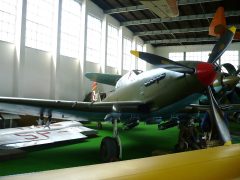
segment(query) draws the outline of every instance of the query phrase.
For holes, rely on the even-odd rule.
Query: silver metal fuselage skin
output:
[[[201,92],[206,86],[202,85],[197,78],[196,74],[192,74],[192,75],[180,73],[168,70],[161,68],[157,68],[142,73],[137,76],[136,79],[129,84],[125,86],[118,87],[115,91],[104,99],[105,102],[128,101],[135,101],[142,102],[149,105],[151,111],[157,111],[169,105],[176,103],[181,100],[195,93]],[[163,77],[158,80],[156,79],[159,77]]]

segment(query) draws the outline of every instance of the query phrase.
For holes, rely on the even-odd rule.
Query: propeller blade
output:
[[[173,71],[181,73],[193,74],[194,73],[193,69],[186,68],[181,66],[168,64],[165,64],[157,66],[158,68],[162,68]]]
[[[208,62],[211,63],[215,63],[225,51],[230,43],[232,42],[234,35],[236,31],[236,27],[234,26],[233,26],[226,30],[226,31],[220,38],[215,45],[209,57]]]
[[[218,130],[220,136],[225,146],[226,145],[230,145],[232,144],[231,139],[230,133],[226,124],[224,121],[223,113],[222,112],[218,105],[218,104],[214,97],[210,86],[209,85],[207,91],[210,102],[211,107],[211,111],[213,119]]]
[[[229,75],[235,75],[237,71],[233,65],[229,63],[225,63],[225,64],[220,65],[225,68],[227,71]]]
[[[240,68],[236,71],[235,75],[238,75],[240,72]]]
[[[151,64],[156,66],[156,65],[163,68],[174,71],[179,72],[187,73],[192,74],[195,72],[194,68],[192,68],[188,67],[176,62],[171,60],[167,58],[152,54],[145,52],[135,51],[131,50],[130,52],[137,57],[140,58],[145,61]]]

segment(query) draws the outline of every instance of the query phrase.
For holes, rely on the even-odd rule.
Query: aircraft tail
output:
[[[227,28],[225,15],[224,14],[224,9],[223,7],[219,7],[216,12],[213,18],[209,27],[209,35],[218,37],[222,36],[225,32]],[[234,39],[236,39],[240,40],[240,32],[236,32],[234,36]]]
[[[219,7],[216,12],[213,18],[209,27],[209,35],[213,36],[217,36],[218,37],[222,35],[223,35],[226,30],[226,19],[224,13],[224,9],[223,7]]]

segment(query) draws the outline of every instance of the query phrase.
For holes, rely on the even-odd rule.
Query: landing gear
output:
[[[41,109],[40,114],[40,116],[38,120],[36,120],[38,126],[40,126],[44,125],[44,128],[46,128],[46,127],[50,129],[50,125],[52,121],[52,113],[50,109],[48,111],[48,116],[47,121],[44,121],[44,109]]]
[[[36,120],[38,126],[40,126],[44,124],[44,119],[43,110],[41,108],[40,115],[40,116],[38,120]]]
[[[116,139],[112,137],[107,137],[103,138],[103,139],[101,143],[100,150],[100,157],[102,162],[113,162],[119,160],[119,147]]]
[[[204,143],[202,141],[200,137],[200,135],[197,129],[194,124],[194,119],[191,118],[190,120],[186,120],[182,122],[180,122],[179,127],[179,136],[178,143],[179,144],[175,145],[175,150],[176,152],[180,152],[184,151],[200,149],[204,147]]]
[[[50,125],[52,121],[52,114],[50,110],[48,112],[48,119],[45,124],[44,128],[47,127],[50,129]]]
[[[97,122],[97,129],[100,129],[98,130],[102,129],[102,123],[101,122]]]
[[[114,118],[113,116],[113,137],[107,137],[103,138],[102,143],[101,141],[100,152],[100,158],[102,162],[111,162],[119,160],[122,158],[122,147],[120,138],[118,132],[118,118]]]

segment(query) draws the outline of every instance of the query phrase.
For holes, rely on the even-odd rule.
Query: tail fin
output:
[[[216,36],[218,37],[224,34],[226,30],[226,19],[224,13],[224,9],[223,7],[219,7],[216,12],[213,19],[212,19],[211,23],[209,27],[209,35]]]

